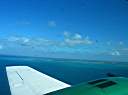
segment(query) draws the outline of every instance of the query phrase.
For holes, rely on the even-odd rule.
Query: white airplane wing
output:
[[[33,69],[27,66],[9,66],[11,67],[6,67],[6,70],[8,79],[11,92],[12,95],[42,95],[55,91],[69,87],[71,86],[67,84],[51,77],[47,75]]]

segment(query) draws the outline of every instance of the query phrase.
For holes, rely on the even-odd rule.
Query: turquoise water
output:
[[[118,62],[105,62],[91,61],[79,60],[75,60],[57,59],[43,58],[25,57],[6,56],[0,56],[0,95],[10,95],[10,92],[7,78],[6,73],[5,67],[8,66],[22,65],[29,66],[38,70],[42,72],[58,79],[65,82],[70,84],[73,85],[78,84],[82,82],[85,82],[90,80],[99,78],[106,77],[106,73],[110,72],[120,76],[120,75],[123,76],[128,77],[128,63]]]

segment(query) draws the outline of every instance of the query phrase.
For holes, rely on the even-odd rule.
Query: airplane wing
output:
[[[6,67],[6,70],[8,79],[11,92],[12,95],[42,95],[55,91],[69,87],[70,87],[70,85],[53,78],[47,75],[33,69],[27,66],[9,66],[11,67]]]

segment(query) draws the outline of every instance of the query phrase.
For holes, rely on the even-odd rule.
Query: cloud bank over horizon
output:
[[[58,40],[54,40],[43,38],[35,37],[35,38],[19,36],[11,36],[7,38],[1,39],[0,46],[0,53],[3,54],[8,54],[26,56],[24,55],[33,56],[40,56],[40,57],[45,55],[47,57],[63,57],[67,56],[70,58],[75,58],[75,57],[79,59],[79,58],[86,59],[90,58],[95,59],[97,55],[97,57],[104,56],[118,57],[126,55],[128,53],[128,49],[122,45],[124,45],[124,43],[122,42],[118,42],[118,46],[113,46],[112,43],[109,42],[103,43],[100,42],[100,43],[90,39],[88,36],[85,37],[81,35],[78,33],[73,33],[65,31],[63,33],[63,40],[59,41]],[[103,49],[103,44],[106,48]],[[4,53],[3,51],[4,49]],[[94,56],[95,58],[93,58]],[[54,56],[55,55],[57,56]],[[79,56],[81,57],[78,57]]]

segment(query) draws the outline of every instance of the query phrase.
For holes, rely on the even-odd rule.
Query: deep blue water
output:
[[[92,61],[78,60],[74,60],[58,59],[42,58],[26,57],[22,57],[0,56],[0,95],[10,95],[10,92],[7,78],[6,74],[6,70],[5,67],[8,66],[22,65],[29,66],[38,70],[42,72],[58,79],[65,82],[70,84],[73,85],[83,82],[84,82],[95,79],[99,78],[106,77],[106,73],[110,72],[120,76],[120,75],[123,76],[128,77],[128,63],[126,62],[104,62]]]

